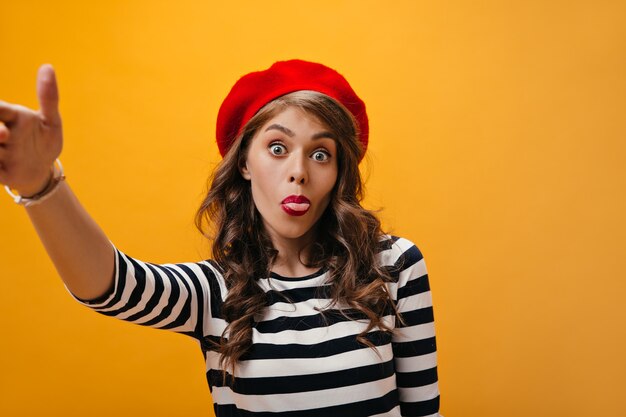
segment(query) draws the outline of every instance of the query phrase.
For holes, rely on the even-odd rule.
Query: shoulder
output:
[[[426,267],[422,253],[418,247],[411,241],[405,238],[391,235],[385,235],[381,237],[380,244],[379,261],[381,266],[386,269],[394,284],[401,287],[407,284],[410,280],[427,275]]]
[[[391,235],[383,235],[380,240],[379,245],[379,258],[382,266],[391,267],[395,267],[392,269],[403,270],[423,260],[422,252],[419,249],[413,242],[405,238]]]
[[[382,250],[379,253],[381,266],[386,269],[392,281],[387,284],[389,290],[395,300],[401,299],[418,292],[423,292],[427,291],[429,287],[428,280],[428,275],[422,253],[414,243],[407,239],[390,235],[386,235],[381,238],[380,242]]]

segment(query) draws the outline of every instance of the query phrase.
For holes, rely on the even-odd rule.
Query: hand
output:
[[[50,179],[53,164],[60,154],[62,149],[63,140],[61,119],[58,108],[59,97],[55,73],[51,65],[45,64],[39,68],[37,79],[37,94],[40,106],[40,111],[34,111],[23,106],[0,101],[0,183],[4,184],[17,191],[20,195],[29,196],[36,194],[44,188]]]

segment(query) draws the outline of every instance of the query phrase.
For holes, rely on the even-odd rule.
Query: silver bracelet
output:
[[[9,194],[16,204],[22,205],[28,207],[41,203],[53,195],[56,190],[58,190],[60,183],[65,180],[65,177],[63,167],[59,159],[55,159],[58,166],[58,173],[54,165],[53,168],[52,177],[44,189],[38,193],[30,197],[24,197],[18,194],[14,194],[8,186],[5,186],[5,191]]]

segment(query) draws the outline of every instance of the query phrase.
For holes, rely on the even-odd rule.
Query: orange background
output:
[[[315,1],[220,2],[198,1],[116,1],[99,2],[2,0],[0,20],[0,99],[36,107],[35,76],[39,63],[52,62],[59,75],[66,140],[62,158],[70,184],[112,241],[130,255],[152,262],[194,261],[207,257],[207,246],[191,224],[209,172],[219,159],[213,135],[218,106],[240,74],[268,67],[273,61],[295,57],[322,62],[341,71],[367,103],[371,122],[371,143],[364,169],[368,177],[367,207],[384,209],[381,215],[388,230],[413,240],[425,254],[433,292],[439,351],[442,412],[446,417],[626,416],[626,332],[624,255],[626,246],[626,5],[617,1]],[[5,197],[0,203],[0,324],[3,335],[0,350],[0,416],[210,415],[212,406],[199,347],[189,338],[113,320],[96,314],[74,302],[66,292],[22,210]]]

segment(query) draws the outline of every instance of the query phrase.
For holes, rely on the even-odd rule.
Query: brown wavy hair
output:
[[[315,91],[299,91],[279,97],[262,108],[246,125],[212,175],[208,192],[196,215],[195,222],[199,230],[213,242],[212,250],[213,258],[221,268],[229,294],[221,307],[222,316],[228,324],[218,343],[212,342],[213,349],[219,353],[225,382],[228,368],[234,375],[237,362],[247,353],[252,344],[252,327],[267,305],[265,294],[256,281],[268,277],[277,254],[253,201],[250,184],[240,173],[240,167],[244,165],[249,144],[257,131],[269,120],[288,107],[294,106],[318,118],[337,136],[338,175],[328,207],[316,225],[317,239],[312,245],[309,258],[304,265],[311,267],[326,267],[330,276],[330,307],[338,307],[342,315],[366,317],[369,321],[367,328],[356,337],[359,342],[376,350],[374,346],[366,337],[367,333],[376,327],[385,332],[394,332],[381,318],[391,312],[401,319],[385,283],[392,281],[389,270],[380,266],[376,260],[382,233],[380,222],[374,214],[361,206],[363,187],[358,165],[362,152],[356,123],[350,112],[334,99]]]

